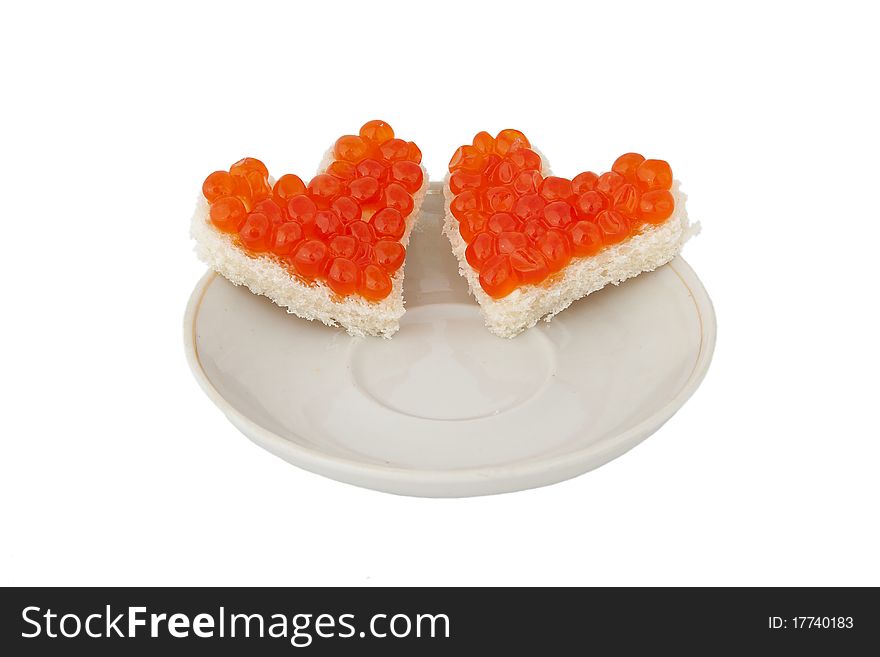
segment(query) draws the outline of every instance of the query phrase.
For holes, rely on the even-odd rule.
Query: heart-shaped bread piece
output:
[[[459,261],[459,270],[479,304],[489,331],[501,337],[511,338],[543,318],[548,321],[579,298],[665,264],[679,253],[685,241],[693,234],[685,210],[685,200],[667,162],[649,159],[632,152],[618,158],[607,173],[584,172],[571,179],[552,176],[546,162],[521,131],[507,128],[494,137],[486,132],[478,133],[470,144],[459,147],[452,156],[445,184],[446,212],[444,230]]]
[[[243,158],[225,171],[217,171],[206,177],[190,229],[199,257],[225,278],[268,298],[298,317],[344,327],[352,336],[392,336],[398,329],[403,310],[403,268],[409,236],[428,186],[428,176],[421,164],[421,153],[416,144],[396,138],[390,125],[378,119],[364,124],[358,134],[340,137],[324,158],[318,174],[306,184],[298,175],[286,174],[273,181],[263,163],[254,158]]]

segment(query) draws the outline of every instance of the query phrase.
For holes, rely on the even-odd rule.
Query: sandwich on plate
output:
[[[262,162],[248,156],[224,170],[213,172],[205,179],[190,228],[199,257],[223,277],[269,299],[298,317],[344,327],[351,335],[389,337],[397,331],[404,308],[402,288],[407,244],[427,189],[428,177],[421,163],[421,152],[415,143],[397,138],[388,123],[376,120],[364,124],[357,135],[341,136],[326,155],[317,175],[307,181],[292,173],[273,179]]]
[[[493,136],[483,131],[453,153],[445,183],[446,216],[443,229],[459,262],[459,269],[479,305],[489,331],[507,339],[534,325],[541,319],[549,321],[578,298],[659,267],[674,258],[695,231],[688,221],[684,198],[667,162],[630,152],[617,158],[608,172],[597,174],[587,170],[570,179],[551,175],[548,165],[522,132],[508,128]]]

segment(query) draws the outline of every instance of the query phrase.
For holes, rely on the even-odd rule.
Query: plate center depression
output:
[[[433,304],[409,309],[401,321],[401,329],[391,340],[363,339],[353,345],[349,363],[354,383],[364,394],[391,410],[415,417],[436,420],[465,420],[495,415],[525,402],[541,390],[555,370],[555,348],[540,330],[532,329],[512,340],[498,338],[487,331],[478,310],[474,306],[459,304]]]

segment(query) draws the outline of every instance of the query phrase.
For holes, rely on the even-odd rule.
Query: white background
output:
[[[239,3],[15,3],[0,20],[2,241],[2,454],[0,458],[0,584],[357,584],[733,584],[880,584],[877,268],[880,237],[876,20],[865,3],[666,3],[457,2]],[[684,252],[715,302],[719,326],[716,357],[700,390],[659,433],[620,459],[577,479],[540,490],[479,499],[435,500],[403,498],[350,487],[296,469],[245,440],[203,394],[187,369],[182,346],[183,305],[203,271],[188,240],[188,220],[204,175],[245,155],[259,156],[274,171],[312,172],[329,142],[377,116],[420,144],[433,177],[440,178],[453,149],[481,129],[521,128],[548,154],[558,174],[607,167],[619,153],[634,150],[669,160],[704,231]]]

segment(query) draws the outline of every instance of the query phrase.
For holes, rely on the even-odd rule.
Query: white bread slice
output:
[[[541,319],[548,321],[575,301],[610,284],[616,285],[643,272],[651,271],[668,262],[679,253],[685,241],[698,232],[698,226],[690,226],[685,207],[686,196],[681,192],[677,181],[673,183],[672,193],[675,200],[675,209],[671,217],[660,225],[645,224],[638,233],[621,243],[607,247],[591,257],[576,257],[559,273],[541,284],[522,286],[507,296],[496,300],[485,292],[479,282],[479,274],[467,261],[465,255],[467,244],[459,233],[458,222],[449,210],[452,197],[448,174],[444,182],[445,205],[445,219],[443,229],[459,262],[459,273],[467,280],[470,293],[477,299],[488,330],[499,337],[511,338],[532,327]],[[544,176],[551,175],[545,161]]]
[[[209,220],[209,205],[200,193],[191,224],[191,235],[195,242],[197,256],[218,273],[236,285],[244,285],[254,293],[267,297],[290,313],[307,320],[318,320],[329,326],[342,325],[352,337],[379,336],[389,339],[399,328],[399,320],[405,312],[403,294],[404,265],[391,276],[392,290],[386,298],[379,301],[369,301],[356,294],[341,298],[322,281],[306,284],[294,276],[271,255],[252,256],[236,246],[231,235],[217,230]],[[422,187],[413,195],[414,207],[406,222],[406,228],[401,242],[406,248],[428,186],[428,175],[423,165],[424,181]],[[324,158],[318,171],[323,171],[332,160],[332,148]]]

